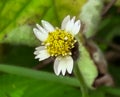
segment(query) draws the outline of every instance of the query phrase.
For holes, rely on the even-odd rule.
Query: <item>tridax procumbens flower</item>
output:
[[[59,75],[61,71],[63,76],[64,75],[65,75],[66,70],[70,75],[72,72],[74,62],[72,57],[71,56],[72,54],[71,49],[74,48],[74,44],[77,42],[74,36],[79,32],[81,26],[80,21],[80,20],[75,21],[75,17],[74,16],[71,20],[69,15],[68,14],[63,20],[61,25],[61,29],[57,27],[55,28],[48,22],[43,20],[41,21],[42,25],[41,27],[39,24],[36,24],[37,28],[34,28],[33,30],[36,37],[42,42],[42,46],[37,47],[35,52],[33,53],[36,55],[35,59],[39,58],[39,61],[41,61],[48,58],[52,56],[52,57],[56,57],[54,64],[54,71],[56,75]]]

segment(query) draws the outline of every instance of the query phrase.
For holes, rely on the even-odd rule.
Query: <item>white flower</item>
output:
[[[36,48],[36,51],[33,53],[36,55],[35,58],[36,60],[38,57],[39,61],[41,61],[48,58],[52,56],[55,57],[56,57],[54,64],[54,71],[56,75],[59,75],[62,71],[62,75],[65,75],[66,71],[70,74],[72,73],[73,65],[74,64],[73,59],[71,56],[72,54],[71,49],[74,48],[74,45],[76,41],[74,36],[80,31],[81,23],[80,25],[80,20],[75,21],[75,17],[74,16],[71,20],[70,18],[69,14],[68,16],[66,16],[62,22],[61,27],[61,29],[57,28],[55,28],[48,22],[43,20],[41,21],[42,25],[41,27],[39,24],[36,24],[37,28],[34,28],[33,30],[36,37],[41,41],[43,45]]]

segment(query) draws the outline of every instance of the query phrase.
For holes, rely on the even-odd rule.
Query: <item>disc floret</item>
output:
[[[74,45],[76,41],[72,34],[69,33],[64,30],[58,29],[58,28],[52,32],[50,32],[47,39],[44,43],[46,47],[48,52],[49,52],[51,56],[57,56],[62,55],[60,56],[71,55],[72,54],[71,51],[72,48],[74,48]]]

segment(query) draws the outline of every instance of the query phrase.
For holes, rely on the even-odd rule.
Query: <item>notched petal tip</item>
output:
[[[63,20],[61,24],[61,29],[63,29],[64,30],[68,21],[70,21],[70,15],[67,15]]]
[[[41,22],[44,28],[49,32],[50,32],[54,31],[54,27],[48,22],[44,20],[41,20]]]
[[[45,20],[41,20],[41,22],[42,24],[46,22]]]
[[[70,15],[67,15],[66,18],[70,18]]]
[[[36,37],[41,41],[45,41],[47,39],[48,35],[48,33],[44,33],[39,30],[40,29],[34,28],[33,27],[33,31]]]
[[[37,28],[33,28],[33,31],[34,33],[39,31],[38,30]]]
[[[40,30],[42,33],[46,33],[45,34],[49,32],[43,28],[43,27],[38,24],[36,24],[36,25],[39,31]]]
[[[35,59],[39,59],[39,61],[45,60],[46,59],[50,57],[50,55],[45,48],[44,50],[43,47],[40,47],[40,48],[33,53],[36,54]]]
[[[36,26],[40,26],[37,22],[36,25]]]
[[[73,19],[72,17],[71,21],[75,21],[75,18],[77,17],[73,16]]]
[[[41,27],[37,22],[36,27],[40,30]]]
[[[36,37],[39,39],[40,35],[40,31],[36,28],[33,28],[33,31]]]
[[[79,20],[77,20],[76,23],[78,26],[81,26],[81,21]]]
[[[61,73],[55,72],[55,73],[58,77],[60,74]]]
[[[64,77],[66,73],[66,69],[64,72],[62,69],[62,74]]]
[[[33,54],[36,55],[38,54],[36,50]]]
[[[78,34],[78,33],[80,30],[81,25],[80,20],[77,20],[74,25],[72,31],[72,32],[74,35]]]
[[[38,56],[35,56],[35,59],[38,59]]]
[[[64,57],[60,56],[56,58],[54,64],[54,71],[56,75],[59,75],[61,73],[64,77],[67,71],[70,75],[72,73],[73,67],[73,60],[71,56],[68,56]]]
[[[67,15],[63,20],[63,21],[66,20],[70,20],[70,15]]]
[[[71,20],[67,21],[65,28],[66,31],[69,32],[74,35],[74,32],[73,34],[72,30],[75,24],[75,15]]]

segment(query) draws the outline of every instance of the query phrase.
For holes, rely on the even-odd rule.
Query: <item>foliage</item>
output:
[[[1,6],[0,4],[1,13],[0,17],[1,21],[0,30],[0,42],[3,43],[19,44],[23,44],[32,46],[38,44],[38,42],[36,42],[36,38],[35,40],[32,30],[34,24],[34,27],[36,23],[41,23],[39,22],[43,19],[48,21],[55,25],[60,26],[60,23],[63,18],[67,15],[70,14],[70,15],[74,15],[78,16],[79,10],[86,1],[87,0],[82,0],[82,2],[81,2],[78,0],[75,1],[71,0],[71,2],[69,2],[69,0],[64,1],[64,0],[61,1],[57,0],[20,0],[9,0],[5,1],[1,0],[0,1]],[[14,9],[13,7],[14,5]],[[69,13],[68,11],[69,9]],[[69,6],[66,6],[67,5]]]
[[[66,85],[54,83],[54,82],[39,80],[37,80],[29,78],[22,77],[18,76],[8,75],[2,75],[0,78],[1,79],[0,82],[0,97],[34,97],[32,96],[38,97],[42,96],[43,97],[49,97],[58,95],[56,96],[61,97],[61,96],[65,97],[74,96],[78,97],[80,96],[79,89],[71,87]]]
[[[39,41],[35,38],[32,30],[36,23],[40,23],[42,19],[46,20],[59,27],[60,27],[60,23],[65,16],[69,14],[69,15],[74,16],[81,19],[86,25],[86,30],[84,30],[85,36],[89,38],[95,36],[95,41],[101,49],[106,55],[110,51],[120,53],[119,49],[112,48],[110,44],[113,43],[119,47],[120,47],[120,14],[119,9],[120,5],[119,0],[112,7],[104,17],[101,16],[103,5],[102,0],[100,1],[93,0],[89,0],[89,4],[86,0],[0,0],[0,72],[0,97],[52,97],[56,96],[61,97],[81,97],[82,94],[79,88],[80,86],[78,79],[72,76],[66,77],[60,76],[58,77],[53,74],[53,67],[52,63],[45,66],[43,66],[42,70],[37,71],[32,69],[39,65],[43,63],[36,60],[35,61],[33,53],[34,51],[34,47],[39,45]],[[117,88],[105,87],[101,87],[94,90],[89,90],[89,97],[120,97],[119,89],[120,83],[119,84],[120,78],[119,73],[120,73],[118,64],[120,63],[119,58],[114,61],[108,60],[108,65],[109,63],[108,70],[112,75],[115,81]],[[83,47],[81,55],[79,62],[80,66],[79,69],[83,72],[81,73],[85,80],[88,86],[90,87],[94,81],[95,77],[97,76],[97,72],[95,68],[90,66],[93,62],[88,54],[87,50]],[[85,67],[86,64],[91,63],[92,63]],[[85,71],[86,67],[89,71]],[[95,73],[93,74],[92,70]],[[111,0],[104,0],[107,1]],[[83,74],[86,73],[88,74]]]

